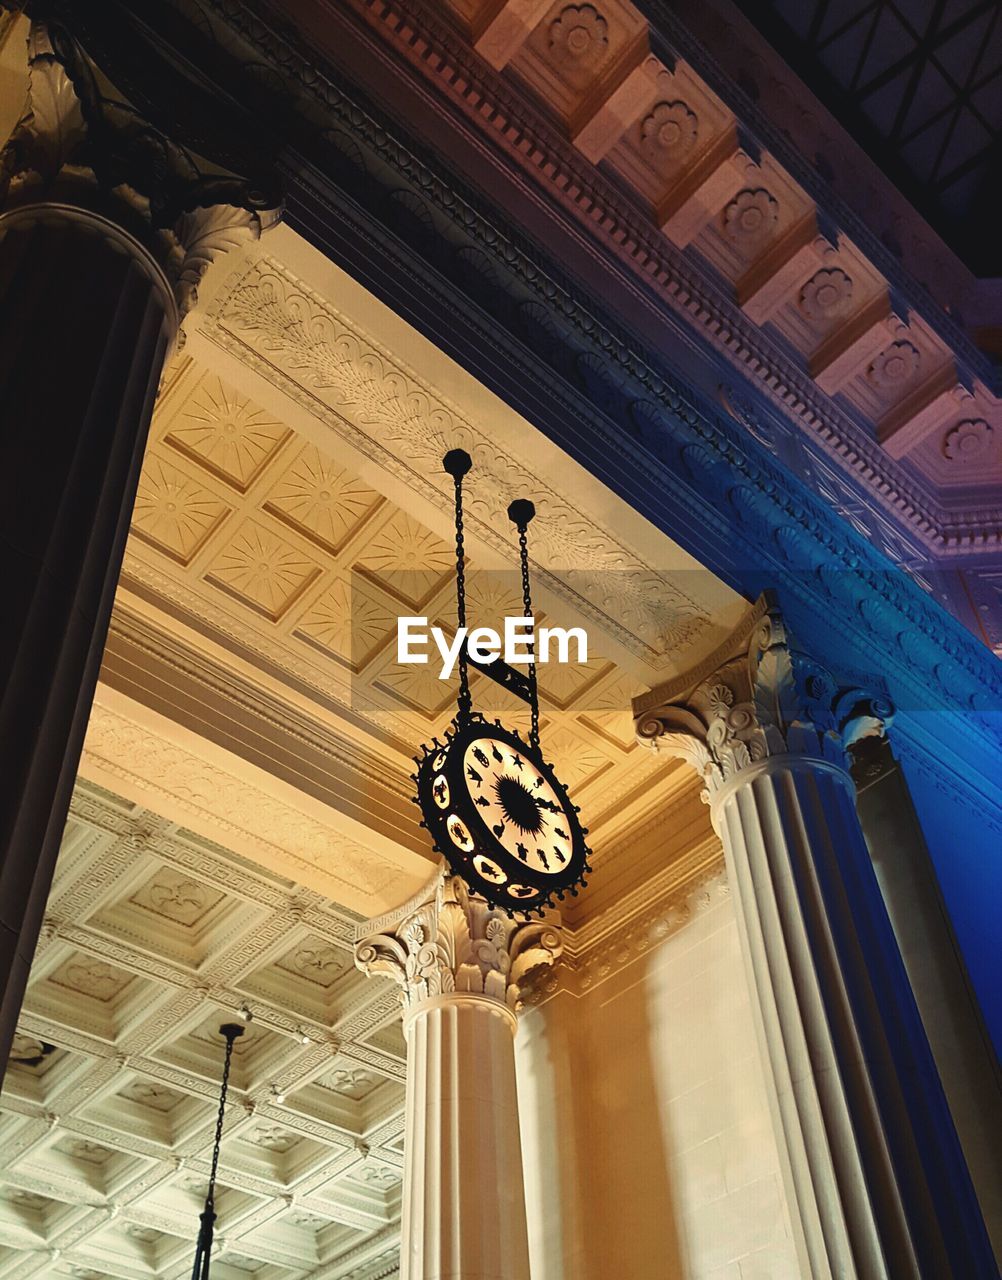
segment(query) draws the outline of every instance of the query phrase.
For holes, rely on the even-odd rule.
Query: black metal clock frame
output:
[[[529,663],[525,677],[497,659],[493,664],[473,664],[529,702],[531,725],[528,739],[473,710],[469,681],[470,658],[464,645],[459,654],[457,711],[444,742],[427,743],[416,760],[416,797],[435,849],[445,857],[452,871],[493,905],[511,914],[543,913],[544,908],[577,893],[591,870],[586,835],[574,804],[540,749],[538,691],[535,663]],[[442,461],[455,486],[457,621],[462,629],[467,623],[462,483],[473,462],[464,450],[451,450]],[[493,740],[498,755],[508,754],[505,779],[512,804],[497,794],[491,802],[476,768],[467,758],[471,747],[487,760],[488,743]],[[525,499],[512,502],[507,513],[518,531],[524,615],[532,617],[526,529],[536,513],[533,504]],[[515,855],[506,848],[483,812],[492,804],[503,816],[522,836]],[[559,845],[546,844],[545,828],[561,822]],[[534,795],[537,790],[555,796],[556,800]]]

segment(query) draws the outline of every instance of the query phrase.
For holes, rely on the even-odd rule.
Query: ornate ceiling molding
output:
[[[426,254],[434,242],[439,272],[448,273],[465,247],[463,290],[443,288],[442,277],[422,272],[413,253],[393,260],[409,288],[425,290],[453,315],[461,308],[464,351],[477,368],[475,353],[498,344],[503,326],[509,332],[507,377],[520,387],[537,387],[545,381],[548,396],[563,397],[564,418],[545,416],[546,432],[576,456],[585,453],[597,474],[609,474],[640,512],[713,545],[712,563],[735,551],[735,528],[720,513],[736,513],[738,544],[755,548],[755,582],[774,581],[788,598],[800,600],[798,630],[814,629],[821,616],[841,630],[839,640],[854,650],[863,644],[856,617],[906,690],[897,706],[997,706],[999,679],[991,660],[912,585],[806,491],[791,494],[789,474],[717,415],[694,393],[685,393],[655,371],[660,362],[648,353],[641,355],[582,306],[515,238],[504,238],[470,203],[339,93],[327,87],[324,100],[356,142],[357,154],[341,148],[340,182],[361,181],[362,147],[369,153],[358,198],[374,197],[374,175],[379,174],[380,208],[385,208],[385,188],[413,187],[415,205],[425,211],[404,227]],[[988,726],[976,718],[956,718],[955,726],[976,757]],[[492,299],[494,321],[489,331],[470,301],[482,291]],[[548,378],[524,346],[530,315],[538,353],[549,358]],[[580,362],[586,352],[602,363],[585,380]],[[567,421],[587,422],[591,436],[566,431]],[[835,640],[830,628],[818,641],[822,651]],[[660,502],[649,499],[655,476]],[[368,259],[355,264],[367,277]],[[361,225],[355,244],[367,243]],[[538,302],[538,319],[527,307]]]
[[[366,457],[439,507],[448,502],[447,486],[441,475],[441,458],[448,447],[465,447],[473,456],[477,477],[467,502],[469,525],[501,558],[510,556],[511,533],[504,513],[512,499],[532,494],[541,514],[534,529],[533,558],[540,584],[642,659],[652,670],[692,647],[700,647],[714,624],[704,601],[684,589],[679,579],[650,566],[590,512],[578,509],[509,448],[503,448],[424,377],[384,347],[274,257],[259,256],[228,277],[226,287],[215,294],[199,327],[200,334],[254,369],[310,411]]]
[[[607,253],[623,261],[666,306],[683,316],[754,383],[784,418],[794,418],[817,445],[935,554],[961,554],[997,544],[1002,533],[1002,510],[997,504],[980,508],[969,504],[962,516],[938,499],[934,487],[896,465],[897,441],[893,458],[874,439],[876,419],[859,410],[848,413],[805,374],[768,332],[750,322],[725,291],[713,283],[691,258],[676,251],[592,165],[588,164],[496,74],[428,9],[378,7],[358,0],[355,7],[401,57],[427,75],[437,89],[462,106],[473,130],[487,132],[504,156],[529,172],[559,206],[569,209],[585,231],[582,243],[598,241]],[[951,412],[952,400],[935,409],[935,423],[925,397],[917,407],[911,403],[906,416],[920,415],[924,434]],[[945,325],[967,365],[973,359],[983,379],[989,376],[983,358],[976,358],[962,334]],[[1002,412],[987,383],[982,389],[991,405],[985,413]],[[942,329],[940,309],[934,307],[926,323]],[[951,347],[940,344],[933,362],[947,360]],[[901,431],[900,411],[892,424],[894,433]],[[799,276],[789,285],[795,293],[803,282]],[[737,198],[752,199],[751,188]]]

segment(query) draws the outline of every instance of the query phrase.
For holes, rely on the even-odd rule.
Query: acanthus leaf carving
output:
[[[552,920],[524,921],[511,918],[471,892],[463,882],[442,868],[425,892],[395,912],[362,926],[355,950],[356,965],[367,974],[383,974],[393,978],[401,988],[404,1007],[411,1010],[423,1001],[456,992],[486,995],[515,1012],[521,1006],[523,981],[536,967],[553,964],[561,955],[562,943],[558,925]]]
[[[883,734],[893,717],[893,706],[879,688],[851,672],[838,676],[796,648],[773,596],[763,596],[718,653],[720,666],[692,682],[681,676],[635,702],[637,739],[644,745],[684,758],[707,783],[709,796],[749,766],[774,756],[793,755],[817,758],[846,768],[848,750],[863,738]]]
[[[267,189],[274,185],[270,178],[247,178],[197,162],[187,147],[166,136],[123,99],[61,20],[33,21],[26,46],[28,89],[25,111],[0,156],[0,198],[7,209],[51,200],[101,212],[143,243],[169,280],[180,320],[196,303],[198,282],[212,262],[242,242],[256,238],[278,219],[279,198]]]

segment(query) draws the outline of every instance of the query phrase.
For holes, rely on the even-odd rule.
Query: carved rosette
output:
[[[943,455],[951,461],[966,463],[977,461],[986,457],[990,451],[993,438],[993,428],[985,419],[967,419],[959,423],[946,433],[943,444]]]
[[[889,699],[855,679],[837,678],[833,673],[794,647],[775,601],[764,596],[717,655],[720,664],[693,684],[682,677],[634,700],[635,728],[640,744],[684,758],[707,783],[706,800],[747,767],[772,757],[792,755],[820,759],[847,769],[849,748],[864,738],[882,735],[894,715]]]
[[[271,181],[256,180],[219,168],[161,132],[117,94],[68,29],[59,22],[34,21],[26,45],[28,89],[22,117],[0,155],[0,226],[4,215],[58,207],[67,218],[77,209],[107,219],[110,235],[118,227],[148,250],[172,290],[180,320],[196,304],[198,283],[213,260],[242,243],[254,240],[278,219],[278,197],[267,189]]]
[[[355,964],[368,975],[385,973],[400,984],[405,1010],[412,1010],[425,1000],[454,993],[473,993],[494,999],[516,1013],[522,1004],[522,984],[528,974],[540,966],[553,964],[560,956],[563,946],[559,926],[552,920],[525,922],[513,919],[470,892],[462,880],[441,870],[432,885],[395,913],[367,923],[355,947]]]

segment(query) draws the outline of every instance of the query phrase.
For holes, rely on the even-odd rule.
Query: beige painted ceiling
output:
[[[504,615],[521,613],[515,542],[505,508],[517,496],[531,496],[539,512],[530,529],[537,614],[544,623],[585,626],[590,639],[587,663],[539,667],[544,749],[587,816],[600,868],[604,847],[650,813],[674,767],[634,744],[630,697],[655,681],[696,664],[728,630],[745,605],[733,593],[423,338],[289,230],[281,227],[209,277],[185,346],[163,382],[140,485],[103,678],[85,750],[83,773],[369,915],[395,905],[427,877],[429,852],[410,802],[412,755],[452,719],[456,681],[439,679],[438,665],[401,666],[395,653],[398,615],[423,615],[447,629],[456,623],[451,483],[440,467],[446,448],[465,446],[475,460],[466,488],[471,623],[499,626]],[[477,707],[525,728],[526,708],[478,674],[472,688]]]

